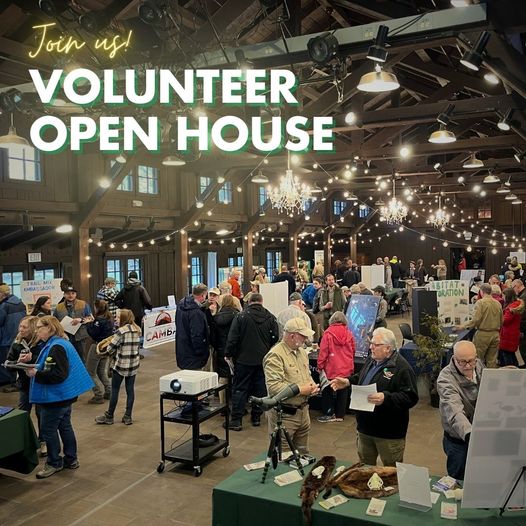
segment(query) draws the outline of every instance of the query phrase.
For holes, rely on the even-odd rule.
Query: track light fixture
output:
[[[309,40],[307,44],[307,49],[309,57],[312,61],[321,64],[328,64],[337,54],[339,46],[339,42],[332,32],[325,32]]]
[[[50,17],[55,17],[61,15],[69,6],[69,0],[39,0],[39,7],[42,12],[46,15]]]
[[[386,40],[389,29],[386,25],[380,25],[378,29],[374,44],[370,46],[367,54],[367,58],[374,61],[384,63],[387,58],[387,51],[385,47]]]
[[[525,156],[525,153],[520,151],[521,150],[516,150],[514,154],[514,159],[519,163],[521,163]]]
[[[511,128],[510,124],[510,120],[512,112],[512,108],[509,108],[504,114],[497,124],[497,126],[500,130],[505,131],[509,131]]]
[[[163,17],[163,12],[154,2],[148,1],[143,1],[138,7],[138,15],[141,20],[146,24],[151,25],[157,25],[162,21]]]
[[[12,112],[16,110],[23,111],[24,107],[23,100],[23,95],[21,91],[15,88],[12,88],[0,94],[0,112]]]
[[[106,8],[96,11],[91,11],[83,14],[79,17],[78,21],[81,28],[90,33],[97,33],[107,28],[110,24],[112,19],[125,7],[130,3],[126,0],[114,0],[105,7]]]
[[[474,47],[470,50],[466,51],[460,61],[464,66],[471,70],[478,71],[483,59],[482,55],[489,39],[491,35],[488,31],[484,31],[480,36]]]

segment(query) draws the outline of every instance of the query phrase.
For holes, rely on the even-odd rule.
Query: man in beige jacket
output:
[[[473,341],[477,351],[477,357],[484,363],[487,368],[497,368],[497,356],[499,345],[499,334],[503,319],[503,314],[501,304],[491,296],[491,285],[485,283],[480,286],[480,290],[482,297],[475,305],[474,315],[471,320],[459,328],[464,329],[477,328]]]

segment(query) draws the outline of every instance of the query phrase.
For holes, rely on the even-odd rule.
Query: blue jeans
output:
[[[30,413],[33,405],[29,401],[29,391],[26,391],[20,388],[19,393],[19,400],[18,409],[25,411]],[[40,406],[35,404],[35,412],[37,417],[38,427],[38,438],[41,443],[43,440],[41,436],[40,427],[41,426],[40,421]]]
[[[43,403],[40,407],[40,418],[41,416],[40,428],[41,434],[47,445],[47,464],[53,467],[58,468],[63,467],[63,460],[65,465],[72,465],[77,459],[77,444],[75,434],[71,422],[71,404],[65,407],[50,407]],[[60,456],[61,448],[60,439],[62,440],[64,459]]]
[[[109,416],[113,416],[118,402],[120,387],[124,378],[125,381],[125,386],[127,397],[125,414],[131,417],[134,401],[134,387],[136,375],[124,377],[114,370],[113,369],[111,388],[111,392],[110,401],[107,413]]]
[[[444,434],[443,443],[443,448],[447,458],[447,471],[448,475],[458,480],[464,480],[464,475],[468,449],[468,443],[460,443],[460,441],[453,441]]]

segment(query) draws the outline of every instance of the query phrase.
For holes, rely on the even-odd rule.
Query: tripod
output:
[[[280,459],[281,461],[281,450],[282,436],[284,436],[292,453],[291,459],[295,461],[298,469],[303,477],[304,473],[303,467],[300,461],[300,455],[282,421],[283,409],[282,405],[278,402],[274,409],[276,411],[277,419],[275,428],[271,435],[269,447],[262,476],[261,483],[265,483],[266,477],[271,464],[275,470]]]

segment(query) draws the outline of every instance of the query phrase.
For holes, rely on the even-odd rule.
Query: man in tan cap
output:
[[[310,419],[307,398],[318,393],[320,388],[312,379],[309,368],[308,352],[303,348],[305,342],[313,336],[314,331],[308,327],[302,318],[293,318],[286,322],[282,340],[274,346],[264,358],[263,363],[266,384],[269,396],[274,396],[290,384],[297,384],[300,390],[298,395],[285,401],[282,405],[287,409],[295,410],[294,414],[283,413],[283,422],[300,453],[307,453],[310,425]],[[268,413],[269,419],[269,432],[272,432],[276,424],[276,414],[273,410]]]

